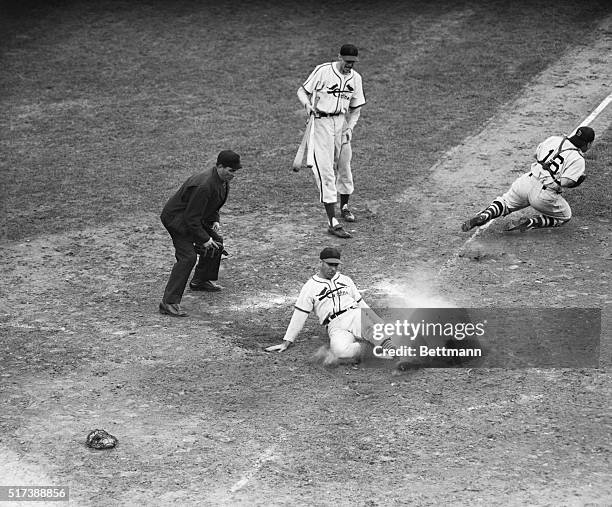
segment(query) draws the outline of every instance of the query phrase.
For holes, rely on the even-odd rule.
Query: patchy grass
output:
[[[351,40],[362,49],[359,70],[363,75],[368,102],[355,135],[355,166],[358,196],[366,199],[394,193],[407,181],[416,182],[441,152],[481,126],[497,107],[519,93],[523,84],[570,45],[589,44],[582,33],[606,11],[605,2],[589,1],[579,17],[571,3],[556,5],[550,23],[541,23],[542,12],[551,7],[547,2],[463,2],[458,5],[446,2],[335,2],[324,6],[285,2],[106,2],[7,3],[4,14],[0,113],[5,237],[15,239],[120,219],[139,211],[157,213],[167,198],[186,176],[205,167],[220,149],[231,147],[243,154],[245,167],[228,206],[238,203],[246,211],[271,207],[279,209],[316,202],[313,185],[290,175],[289,168],[303,126],[295,91],[316,64],[334,58],[339,44]]]
[[[609,296],[605,268],[595,267],[606,228],[582,220],[606,219],[610,136],[600,136],[589,157],[590,180],[569,196],[577,218],[565,229],[525,235],[504,235],[496,229],[480,240],[493,254],[454,260],[443,276],[435,276],[462,241],[457,212],[490,191],[481,185],[456,188],[455,179],[428,179],[428,170],[442,152],[474,133],[504,104],[520,95],[533,77],[575,44],[589,44],[590,30],[608,8],[598,0],[580,4],[581,17],[573,3],[529,2],[336,2],[324,5],[283,2],[24,2],[4,16],[0,108],[3,225],[6,238],[22,240],[3,244],[2,383],[3,458],[0,473],[36,467],[58,484],[71,484],[71,495],[77,504],[335,504],[339,505],[546,504],[598,501],[609,491],[604,474],[607,448],[601,432],[611,385],[608,371],[419,370],[392,377],[387,369],[325,368],[307,361],[327,337],[312,317],[295,348],[283,355],[268,355],[260,349],[282,337],[298,287],[312,271],[321,242],[341,243],[347,271],[374,304],[379,284],[396,284],[426,299],[430,281],[445,285],[439,296],[487,306],[551,306],[551,318],[567,305],[603,305]],[[306,170],[294,176],[289,169],[304,124],[294,91],[314,65],[331,58],[345,40],[359,44],[368,102],[355,135],[356,204],[373,199],[382,212],[359,210],[358,234],[350,244],[322,235],[314,187]],[[184,295],[192,318],[175,320],[158,315],[156,306],[173,259],[170,240],[156,217],[163,203],[187,175],[209,164],[218,150],[229,146],[244,154],[244,165],[225,210],[231,256],[222,267],[222,293]],[[103,426],[121,439],[118,449],[107,453],[90,452],[82,443],[87,430]],[[251,477],[244,488],[234,491],[243,477]]]

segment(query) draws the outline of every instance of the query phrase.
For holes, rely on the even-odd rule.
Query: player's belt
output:
[[[356,309],[358,307],[352,306],[351,307],[329,315],[323,322],[323,325],[327,325],[333,320],[337,317],[352,309]]]
[[[338,116],[342,114],[343,113],[328,113],[317,111],[316,116],[319,117],[329,117]]]
[[[560,191],[555,189],[551,187],[548,187],[545,185],[540,182],[540,184],[542,184],[542,189],[545,190],[550,190],[556,193],[561,193]],[[531,173],[529,173],[529,177],[531,177],[535,179],[538,179]]]

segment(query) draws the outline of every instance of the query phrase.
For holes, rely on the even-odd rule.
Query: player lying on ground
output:
[[[586,178],[583,154],[589,149],[595,137],[593,129],[587,126],[580,126],[573,136],[550,136],[538,146],[535,155],[536,161],[531,166],[531,171],[522,175],[515,180],[507,192],[493,201],[486,209],[462,224],[462,230],[466,232],[477,226],[483,225],[494,218],[507,215],[518,210],[531,206],[542,214],[525,220],[506,230],[518,230],[522,232],[530,229],[561,226],[571,219],[571,207],[561,195],[563,188],[571,188],[579,186]]]
[[[360,359],[366,351],[367,345],[356,340],[366,340],[374,346],[380,345],[385,349],[395,348],[390,339],[376,340],[372,339],[372,325],[382,321],[364,301],[351,278],[338,272],[340,262],[340,251],[329,247],[322,250],[319,257],[321,261],[318,274],[312,276],[303,286],[298,297],[293,315],[281,344],[268,347],[266,351],[284,351],[294,342],[313,309],[321,325],[326,326],[330,342],[329,356],[324,361],[329,364],[347,360],[351,361]]]

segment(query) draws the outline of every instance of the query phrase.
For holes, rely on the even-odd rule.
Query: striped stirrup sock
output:
[[[397,348],[396,347],[391,340],[391,339],[388,338],[382,342],[380,346],[385,350],[389,350]]]
[[[504,209],[504,204],[500,201],[496,199],[484,210],[479,214],[485,215],[488,221],[503,215]]]
[[[543,216],[538,216],[527,220],[528,221],[522,225],[521,229],[527,230],[531,229],[553,227],[557,227],[565,223],[567,221],[551,217]]]

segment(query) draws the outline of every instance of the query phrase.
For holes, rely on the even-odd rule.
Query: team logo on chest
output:
[[[317,296],[318,300],[321,301],[327,298],[331,298],[338,297],[344,295],[348,295],[348,291],[345,284],[339,283],[337,288],[333,289],[328,288],[330,287],[325,287]]]
[[[327,94],[333,95],[335,97],[339,97],[350,101],[351,96],[355,89],[350,85],[346,84],[344,89],[336,83],[331,86],[327,88]]]

